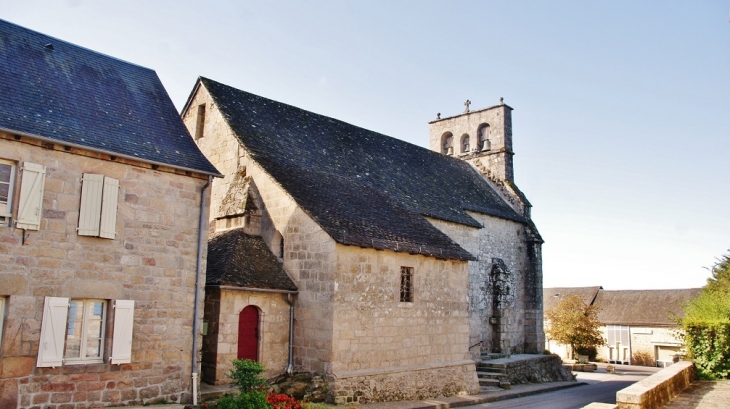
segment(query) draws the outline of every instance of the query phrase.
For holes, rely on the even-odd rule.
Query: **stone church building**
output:
[[[502,104],[430,122],[430,150],[374,132],[202,78],[199,78],[182,112],[183,120],[203,153],[225,177],[212,182],[202,370],[204,382],[225,384],[231,358],[253,358],[267,365],[268,375],[304,371],[323,374],[331,401],[339,403],[414,399],[479,391],[474,361],[482,350],[510,353],[539,353],[543,347],[541,239],[530,218],[530,204],[513,182],[511,108]]]

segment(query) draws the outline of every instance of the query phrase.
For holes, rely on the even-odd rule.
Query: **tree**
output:
[[[545,313],[549,323],[549,327],[546,332],[550,339],[571,347],[571,357],[574,358],[576,350],[595,348],[606,344],[599,329],[601,325],[597,317],[598,309],[596,306],[586,305],[578,295],[570,295],[556,304],[549,310]]]
[[[700,294],[687,304],[685,313],[681,321],[689,356],[693,360],[701,378],[708,379],[730,379],[730,252],[719,258],[715,264],[710,270],[712,275]]]

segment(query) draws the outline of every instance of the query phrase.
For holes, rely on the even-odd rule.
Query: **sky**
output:
[[[426,147],[428,142],[428,121],[461,113],[468,98],[474,110],[498,104],[501,96],[513,109],[514,180],[533,205],[532,216],[543,238],[543,283],[545,287],[602,286],[607,290],[703,287],[716,258],[730,251],[730,1],[463,1],[333,1],[166,1],[0,0],[0,18],[157,71],[177,108],[181,109],[200,75],[234,87]]]

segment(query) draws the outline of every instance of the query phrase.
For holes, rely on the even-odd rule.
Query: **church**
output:
[[[268,376],[296,372],[312,372],[324,377],[330,402],[340,403],[419,399],[480,391],[474,362],[482,352],[542,353],[543,345],[541,238],[530,216],[531,205],[514,183],[511,117],[512,108],[503,103],[483,109],[466,111],[429,122],[429,149],[266,98],[201,77],[196,83],[180,115],[204,156],[225,176],[212,181],[202,355],[202,381],[225,385],[232,358],[253,359],[265,364]]]

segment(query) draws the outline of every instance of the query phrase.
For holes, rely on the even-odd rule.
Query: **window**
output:
[[[12,213],[13,186],[15,178],[15,164],[12,162],[4,160],[0,160],[0,225],[8,226]]]
[[[464,134],[461,138],[461,145],[462,153],[468,153],[470,149],[469,136],[468,134]]]
[[[400,302],[413,302],[413,267],[401,267],[400,293]]]
[[[489,138],[489,132],[490,128],[489,124],[481,124],[478,129],[478,143],[477,150],[484,151],[489,151],[491,148],[491,144]]]
[[[445,154],[453,154],[453,135],[449,132],[448,132],[442,135],[442,153]]]
[[[65,343],[64,360],[67,362],[103,362],[103,354],[104,326],[106,311],[106,301],[102,300],[71,300],[68,308],[67,329]]]
[[[0,345],[2,345],[2,334],[4,318],[5,301],[5,297],[0,297]]]
[[[72,299],[61,297],[46,297],[41,328],[37,367],[53,367],[71,364],[102,363],[104,359],[104,341],[106,334],[107,301],[98,299]],[[109,358],[112,364],[131,363],[132,332],[134,311],[134,300],[116,300],[114,304],[114,314],[112,352]]]
[[[284,240],[283,236],[282,236],[279,241],[279,258],[282,259],[284,258]]]
[[[85,173],[82,178],[82,183],[81,202],[79,216],[79,224],[77,230],[79,235],[114,239],[116,235],[116,218],[119,189],[119,181],[115,179],[101,175]]]
[[[197,108],[196,128],[195,137],[196,140],[202,138],[204,135],[205,113],[205,104],[200,104]]]

